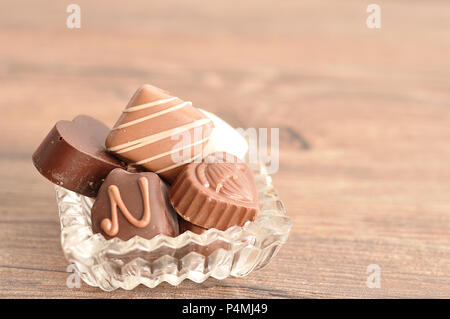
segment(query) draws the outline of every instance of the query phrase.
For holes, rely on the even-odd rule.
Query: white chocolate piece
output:
[[[203,157],[215,152],[226,152],[231,154],[237,157],[243,161],[248,151],[248,144],[245,138],[240,134],[231,126],[223,120],[214,114],[206,111],[202,109],[198,109],[211,120],[213,121],[214,127],[208,141],[203,149]]]

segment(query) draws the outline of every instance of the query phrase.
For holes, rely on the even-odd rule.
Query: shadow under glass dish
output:
[[[126,242],[116,237],[107,241],[102,235],[92,233],[90,211],[94,200],[55,185],[61,228],[61,242],[63,251],[67,260],[75,265],[81,278],[88,284],[109,291],[119,288],[130,290],[141,284],[152,288],[165,281],[172,285],[179,285],[185,278],[200,283],[211,277],[223,279],[229,276],[241,277],[266,265],[277,253],[281,246],[287,240],[291,227],[291,222],[264,166],[250,164],[250,168],[253,172],[258,190],[259,204],[259,212],[254,222],[247,222],[243,227],[235,226],[223,231],[211,229],[201,234],[196,234],[188,231],[176,237],[158,235],[151,239],[146,239],[136,236]]]

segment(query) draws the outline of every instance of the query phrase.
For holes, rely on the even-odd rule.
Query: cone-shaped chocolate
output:
[[[131,165],[135,165],[158,174],[171,184],[183,166],[201,156],[203,147],[207,142],[213,128],[212,121],[191,104],[171,95],[167,92],[150,85],[144,85],[134,94],[126,108],[106,139],[106,146],[108,150]]]
[[[100,188],[98,195],[91,210],[92,229],[94,233],[100,233],[107,239],[117,237],[123,240],[127,240],[137,235],[143,238],[149,239],[159,234],[163,234],[174,237],[179,234],[177,215],[169,203],[168,194],[168,188],[160,178],[152,172],[132,173],[119,169],[114,169],[107,177],[105,181]]]
[[[245,222],[254,220],[258,210],[257,190],[253,176],[246,164],[241,162],[234,155],[228,158],[217,157],[217,152],[205,158],[202,163],[190,163],[180,172],[169,193],[170,201],[178,214],[184,219],[196,225],[206,229],[213,228],[224,230],[234,225],[243,226]]]

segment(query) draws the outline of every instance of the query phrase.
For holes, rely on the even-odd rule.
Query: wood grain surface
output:
[[[450,297],[450,1],[377,1],[382,11],[381,29],[366,28],[368,1],[207,1],[110,1],[106,2],[80,1],[82,20],[81,29],[68,29],[66,8],[72,1],[2,1],[0,13],[0,102],[1,118],[0,159],[0,298],[221,298],[307,298]],[[80,289],[66,287],[68,265],[61,250],[59,224],[53,186],[34,169],[30,155],[57,120],[70,119],[79,114],[89,114],[112,125],[136,88],[144,83],[154,84],[217,114],[236,127],[278,127],[280,131],[280,170],[272,177],[294,225],[288,241],[269,265],[244,278],[210,279],[201,284],[185,281],[176,288],[164,283],[153,290],[140,286],[132,291],[117,290],[109,294],[83,283]],[[381,288],[368,288],[366,267],[375,263],[381,268]]]

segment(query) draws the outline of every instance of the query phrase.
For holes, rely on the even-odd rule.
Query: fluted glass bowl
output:
[[[61,243],[66,259],[71,263],[75,264],[79,275],[88,284],[109,291],[119,288],[130,290],[141,284],[152,288],[165,281],[173,285],[179,285],[185,278],[200,283],[211,277],[223,279],[229,276],[241,277],[266,265],[277,253],[281,246],[287,239],[291,226],[291,220],[286,214],[283,203],[278,196],[271,179],[263,165],[249,165],[254,174],[258,190],[260,210],[255,220],[241,227],[235,226],[223,231],[211,229],[199,235],[188,231],[173,238],[161,234],[149,240],[136,236],[127,241],[116,238],[107,241],[102,235],[92,233],[90,210],[94,200],[55,185],[61,226]]]

